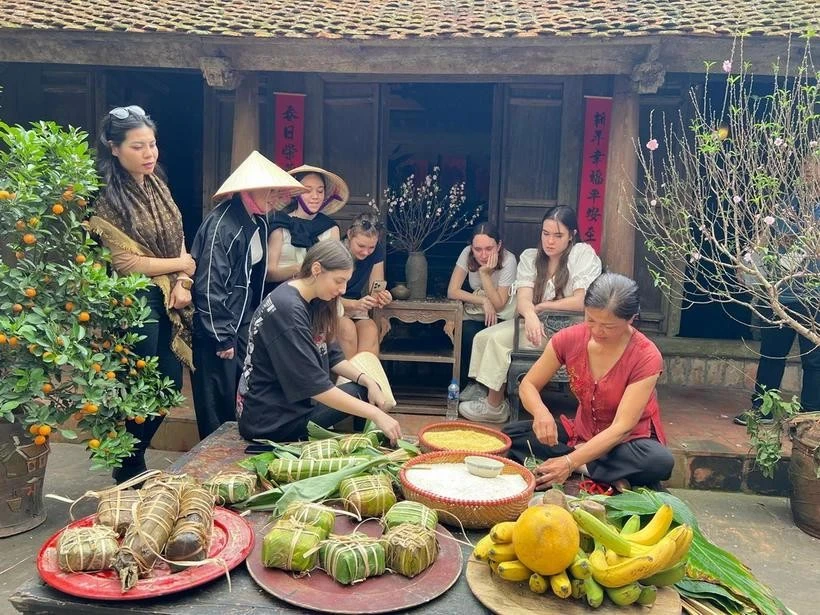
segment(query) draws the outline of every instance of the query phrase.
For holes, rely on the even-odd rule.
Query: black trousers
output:
[[[308,439],[307,426],[308,422],[311,421],[325,428],[331,428],[351,415],[332,408],[324,404],[315,403],[310,412],[299,419],[290,423],[286,428],[280,429],[273,433],[265,434],[264,438],[279,442],[284,442],[304,440]],[[363,401],[367,401],[367,388],[350,381],[338,387],[343,391]],[[365,419],[352,416],[355,430],[361,431],[366,423]]]
[[[762,404],[758,397],[766,390],[780,388],[786,365],[787,358],[797,335],[803,372],[801,395],[801,411],[820,411],[820,348],[807,338],[799,335],[790,327],[777,327],[767,326],[761,330],[761,356],[758,364],[754,394],[752,403],[755,408]]]
[[[463,320],[462,325],[461,355],[460,374],[460,385],[461,389],[467,387],[469,367],[471,357],[473,342],[476,335],[486,327],[483,320],[479,321],[475,320]]]
[[[137,297],[145,297],[150,313],[149,319],[155,322],[146,323],[137,332],[147,337],[135,345],[133,350],[137,355],[145,357],[158,356],[158,368],[161,374],[173,380],[178,392],[182,387],[182,364],[170,348],[172,329],[164,304],[164,298],[160,289],[153,285],[139,293]],[[151,417],[141,425],[131,421],[126,422],[126,429],[139,440],[131,456],[123,460],[122,467],[114,470],[113,477],[119,484],[146,470],[145,453],[153,437],[163,421],[163,417]]]
[[[239,379],[247,348],[248,336],[248,325],[240,327],[233,359],[222,359],[216,355],[217,347],[210,338],[195,336],[193,342],[193,359],[195,370],[192,375],[192,385],[195,411],[200,439],[204,439],[225,422],[236,420],[236,396]]]
[[[617,445],[610,451],[596,460],[586,464],[591,479],[601,483],[612,484],[621,479],[627,479],[631,486],[655,486],[660,482],[670,478],[674,465],[674,459],[669,450],[654,438],[641,438]],[[567,455],[576,449],[567,445],[569,438],[560,420],[556,420],[559,443],[555,446],[547,446],[538,441],[532,429],[533,421],[520,421],[509,424],[502,429],[513,441],[509,456],[520,463],[527,457],[534,455],[539,458],[546,459]]]

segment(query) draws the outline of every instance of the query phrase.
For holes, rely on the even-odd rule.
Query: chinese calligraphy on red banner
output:
[[[581,177],[577,211],[580,237],[587,242],[598,252],[600,251],[603,229],[603,219],[606,175],[608,162],[608,152],[612,99],[608,97],[600,97],[586,96],[585,101]]]
[[[304,108],[305,94],[275,93],[274,147],[276,164],[282,168],[288,170],[304,164]]]

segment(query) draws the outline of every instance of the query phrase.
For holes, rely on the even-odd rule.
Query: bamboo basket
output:
[[[495,455],[465,451],[440,451],[420,455],[405,463],[398,474],[404,496],[408,500],[419,502],[439,512],[440,521],[449,525],[458,527],[460,523],[464,528],[479,529],[489,528],[501,521],[514,521],[526,509],[535,489],[535,478],[529,470],[514,461]],[[465,456],[476,455],[493,459],[504,463],[501,474],[519,474],[526,482],[526,488],[519,494],[496,500],[488,501],[462,500],[443,497],[419,488],[408,481],[406,475],[407,470],[418,464],[457,463],[463,462]]]
[[[472,431],[492,436],[500,441],[500,446],[496,449],[488,451],[469,451],[482,454],[497,455],[504,456],[510,450],[512,442],[510,438],[501,431],[466,421],[449,421],[430,424],[421,430],[418,435],[420,448],[426,453],[454,449],[445,449],[430,443],[426,436],[431,432],[461,430]]]

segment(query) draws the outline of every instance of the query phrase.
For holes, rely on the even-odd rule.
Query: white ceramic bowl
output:
[[[480,456],[468,456],[464,458],[464,462],[467,467],[469,472],[474,475],[487,478],[495,478],[500,474],[504,466],[503,462],[493,459]]]

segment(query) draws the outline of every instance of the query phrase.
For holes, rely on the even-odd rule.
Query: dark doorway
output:
[[[384,132],[387,172],[386,183],[394,189],[413,172],[419,182],[437,165],[441,170],[440,181],[442,190],[447,190],[456,183],[465,181],[466,206],[483,205],[481,220],[487,219],[489,196],[493,84],[400,83],[387,85]],[[469,240],[471,233],[469,229],[428,251],[428,295],[445,296],[450,275],[460,252]],[[388,259],[388,279],[394,282],[404,280],[405,254]]]
[[[158,134],[159,161],[167,173],[169,185],[174,198],[182,213],[185,235],[189,246],[202,220],[202,182],[203,82],[201,74],[192,72],[133,70],[108,70],[106,74],[106,108],[135,104],[143,107],[157,124]]]

